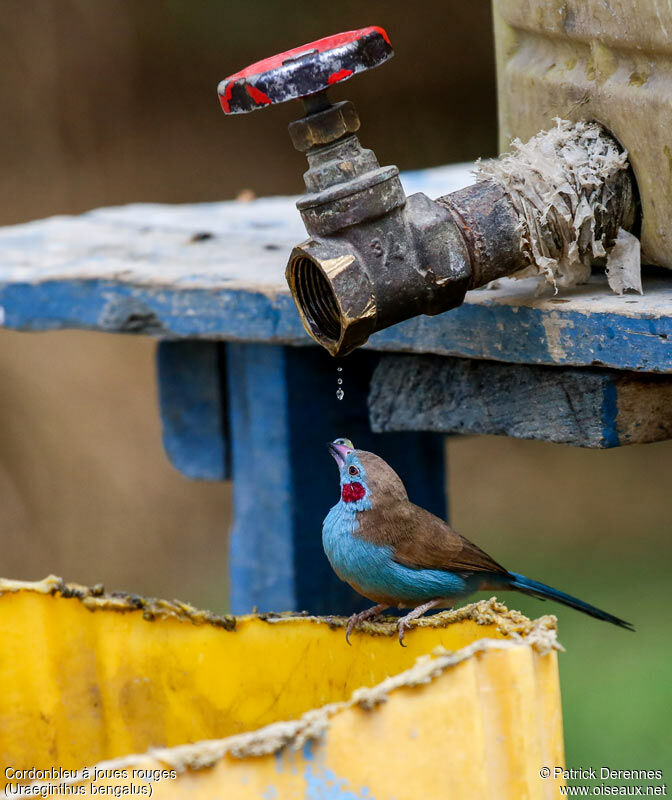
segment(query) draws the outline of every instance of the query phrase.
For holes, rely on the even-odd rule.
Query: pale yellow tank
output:
[[[570,120],[596,120],[603,124],[628,151],[640,193],[642,205],[642,248],[645,261],[672,268],[672,91],[672,4],[657,0],[494,0],[500,135],[500,147],[504,150],[515,136],[525,141],[553,124],[554,116]]]

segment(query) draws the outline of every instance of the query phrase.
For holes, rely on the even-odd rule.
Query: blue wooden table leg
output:
[[[163,444],[169,459],[180,472],[190,479],[219,481],[229,478],[228,419],[226,390],[223,361],[226,352],[224,344],[205,340],[160,341],[157,351],[157,368]]]
[[[371,433],[366,404],[371,373],[379,357],[375,353],[359,351],[338,363],[317,347],[298,348],[253,344],[228,344],[226,357],[232,474],[234,481],[234,520],[230,550],[231,610],[235,613],[250,612],[255,605],[261,611],[306,610],[312,613],[350,613],[368,604],[334,575],[324,555],[321,542],[322,519],[338,498],[338,478],[335,466],[325,444],[341,435],[351,438],[359,449],[370,449],[389,461],[404,479],[411,499],[445,518],[446,510],[443,436],[423,433]],[[336,378],[343,376],[344,400],[336,399]],[[337,364],[344,368],[337,374]]]

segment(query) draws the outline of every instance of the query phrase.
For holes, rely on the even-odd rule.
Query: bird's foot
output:
[[[378,604],[364,611],[351,615],[346,626],[346,642],[350,645],[349,637],[355,626],[366,620],[369,620],[374,618],[381,614],[388,606],[382,604]]]
[[[432,600],[417,607],[403,617],[400,618],[397,624],[399,642],[402,647],[406,647],[404,640],[404,635],[410,626],[410,622],[419,618],[429,610],[438,606],[441,604],[441,600]]]

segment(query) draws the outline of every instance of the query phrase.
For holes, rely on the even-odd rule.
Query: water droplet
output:
[[[338,366],[337,368],[337,372],[342,372],[343,369],[342,366]]]
[[[337,384],[340,385],[343,383],[343,379],[342,378],[338,378],[337,380]]]
[[[338,388],[336,392],[337,399],[339,400],[343,400],[344,396],[344,392],[342,388]]]

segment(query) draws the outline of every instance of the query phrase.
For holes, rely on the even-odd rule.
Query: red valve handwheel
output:
[[[361,72],[378,66],[393,56],[394,52],[385,30],[380,27],[372,26],[366,28],[342,33],[315,41],[255,63],[221,81],[218,87],[219,98],[223,111],[227,114],[247,113],[270,105],[304,97],[324,90]]]

